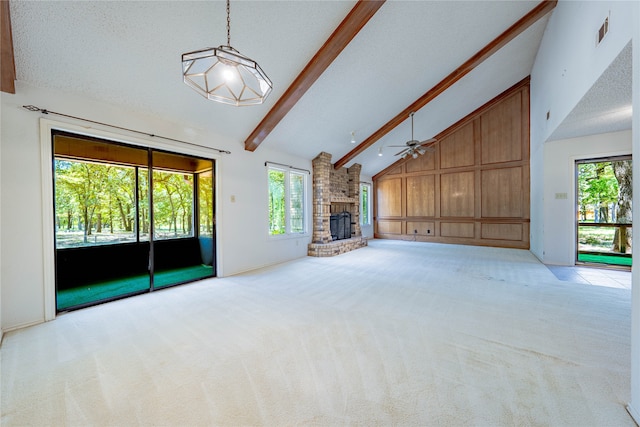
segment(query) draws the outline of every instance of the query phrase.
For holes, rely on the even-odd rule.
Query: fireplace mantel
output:
[[[360,201],[356,199],[351,197],[337,196],[331,196],[330,200],[332,204],[333,203],[357,203]]]

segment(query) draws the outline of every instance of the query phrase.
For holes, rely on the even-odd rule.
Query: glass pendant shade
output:
[[[182,54],[183,78],[184,82],[206,98],[223,103],[238,106],[262,104],[271,91],[273,86],[271,81],[256,62],[246,57],[230,46],[220,46],[191,52]]]

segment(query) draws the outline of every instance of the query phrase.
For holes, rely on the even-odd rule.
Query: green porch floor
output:
[[[117,297],[147,291],[149,288],[149,275],[140,275],[116,280],[100,282],[74,288],[63,290],[57,292],[57,310],[62,311],[73,307],[84,306]],[[212,277],[213,269],[211,266],[198,265],[179,269],[168,270],[155,273],[154,280],[154,289],[166,287],[175,284],[187,282],[208,277]]]
[[[578,253],[578,260],[579,262],[604,264],[620,266],[632,266],[632,260],[631,256],[626,256],[603,254],[592,254]]]

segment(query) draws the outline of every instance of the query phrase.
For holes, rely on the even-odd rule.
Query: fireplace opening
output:
[[[338,213],[331,214],[330,219],[330,228],[332,240],[339,240],[351,238],[351,224],[351,214],[347,211]]]

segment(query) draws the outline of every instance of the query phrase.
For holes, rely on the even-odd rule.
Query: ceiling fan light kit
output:
[[[208,99],[230,105],[239,106],[262,104],[272,90],[273,84],[257,62],[243,55],[238,51],[230,46],[230,0],[227,0],[227,45],[222,45],[215,48],[208,48],[182,54],[183,82]]]

